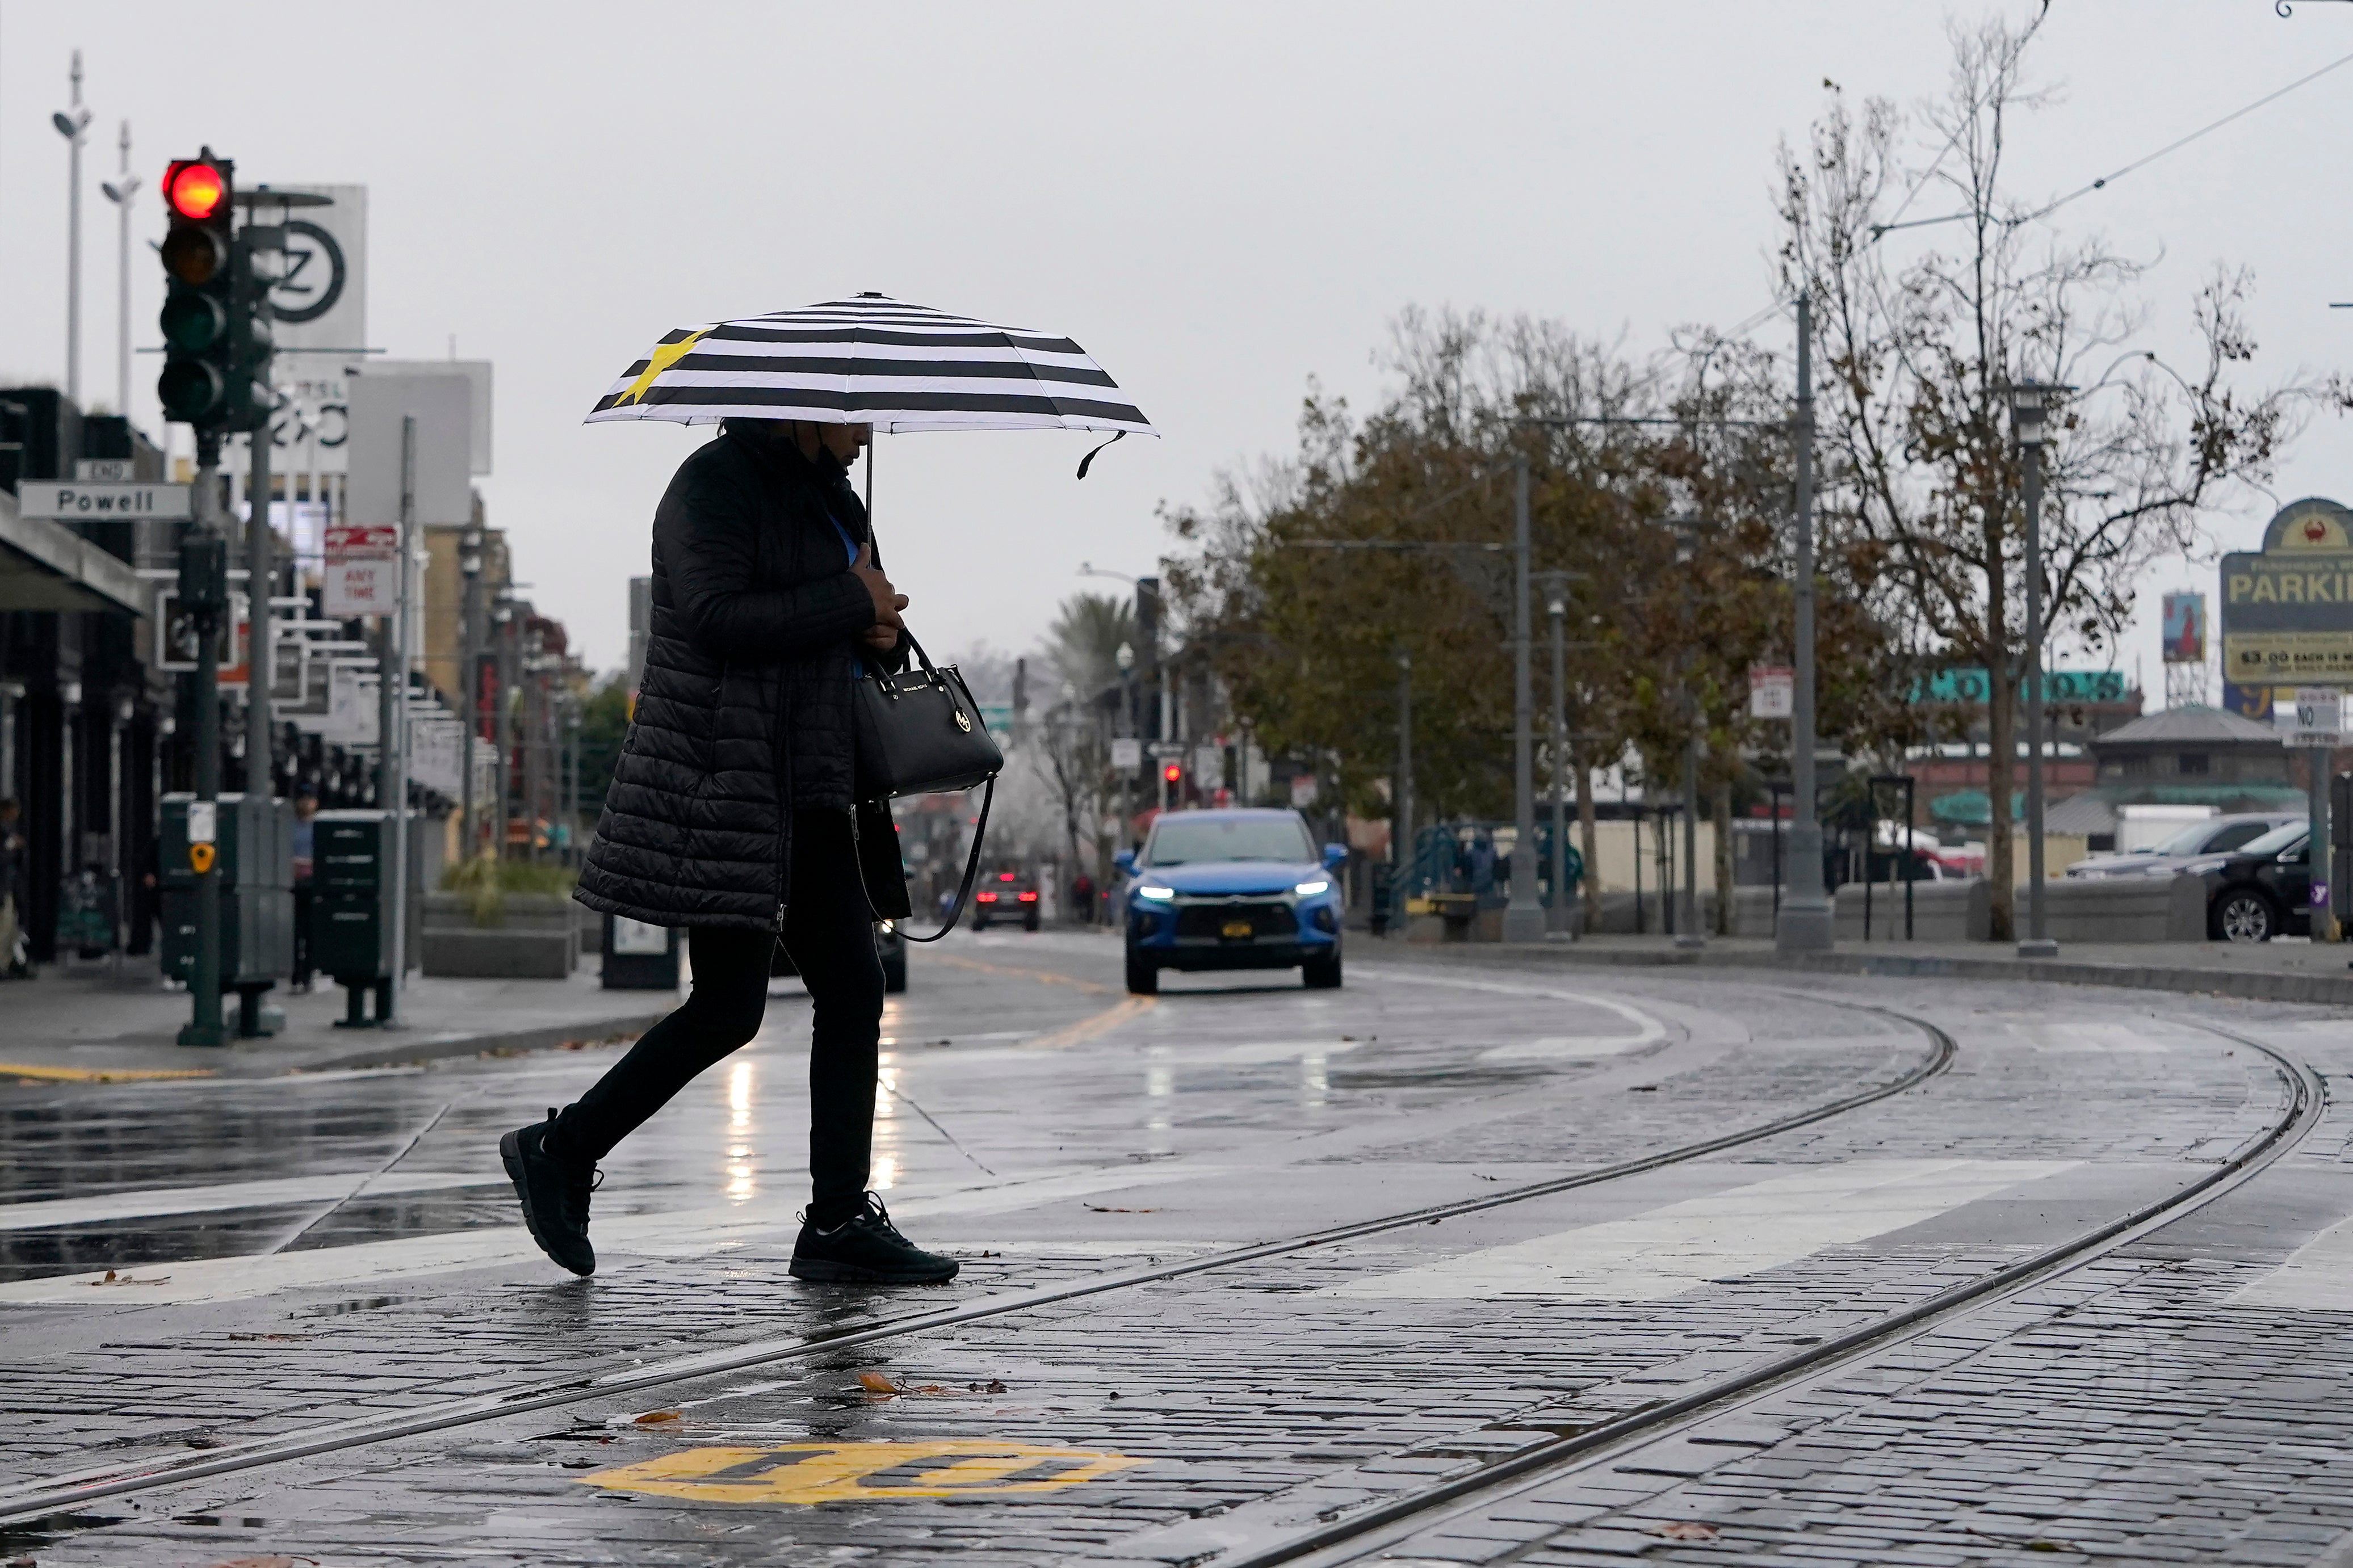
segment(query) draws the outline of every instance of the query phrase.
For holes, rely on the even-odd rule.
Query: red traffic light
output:
[[[1164,782],[1174,785],[1181,781],[1182,772],[1180,764],[1174,763],[1169,763],[1163,765],[1162,775]]]
[[[213,216],[227,195],[227,184],[218,169],[202,161],[175,162],[167,171],[164,186],[173,212],[188,220],[203,222]]]

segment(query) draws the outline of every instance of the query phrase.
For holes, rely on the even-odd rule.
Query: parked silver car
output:
[[[2303,813],[2258,813],[2223,816],[2194,823],[2148,850],[2095,857],[2071,864],[2064,872],[2067,878],[2081,879],[2175,875],[2201,858],[2232,854],[2274,828],[2306,820]]]

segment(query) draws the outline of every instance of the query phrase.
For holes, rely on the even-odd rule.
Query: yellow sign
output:
[[[2313,498],[2280,509],[2266,528],[2262,551],[2225,554],[2221,570],[2222,669],[2224,679],[2242,689],[2281,685],[2353,685],[2353,532],[2348,532],[2353,513],[2336,502]]]
[[[1013,1442],[965,1439],[900,1443],[797,1444],[771,1447],[724,1447],[694,1449],[579,1478],[586,1485],[712,1502],[812,1504],[862,1500],[958,1498],[1047,1492],[1104,1478],[1150,1461],[1117,1454]]]

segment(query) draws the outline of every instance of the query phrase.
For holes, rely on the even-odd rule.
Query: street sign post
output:
[[[324,530],[324,573],[322,615],[332,619],[391,614],[398,588],[397,560],[401,530],[396,524],[331,526]]]
[[[25,518],[80,521],[125,520],[187,521],[194,519],[191,487],[184,484],[152,484],[51,480],[26,480],[19,488],[19,512]]]
[[[2343,691],[2333,688],[2297,688],[2295,694],[2295,707],[2288,743],[2296,747],[2333,748],[2342,743],[2342,717]]]
[[[1750,716],[1757,719],[1786,720],[1793,718],[1795,710],[1795,671],[1792,668],[1757,665],[1750,667],[1748,673]]]
[[[2343,741],[2343,691],[2334,688],[2297,688],[2295,692],[2293,724],[2285,738],[2290,745],[2308,748],[2308,910],[2310,935],[2316,941],[2335,941],[2337,934],[2329,891],[2329,849],[2334,838],[2329,820],[2328,776],[2333,752]]]
[[[1142,743],[1139,739],[1131,737],[1116,737],[1111,741],[1111,763],[1113,770],[1132,773],[1141,767],[1143,755]]]

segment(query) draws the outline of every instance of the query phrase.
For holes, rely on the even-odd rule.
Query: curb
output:
[[[223,1079],[265,1079],[312,1072],[406,1065],[489,1054],[522,1054],[555,1048],[573,1041],[595,1043],[643,1034],[673,1008],[645,1015],[575,1022],[480,1035],[442,1035],[405,1037],[401,1030],[375,1037],[337,1054],[278,1065],[251,1064],[251,1068],[230,1068],[217,1075]]]
[[[2021,981],[2322,1005],[2353,1005],[2353,972],[2343,976],[2009,958],[1832,952],[1792,954],[1704,949],[1695,952],[1667,950],[1609,951],[1574,944],[1478,944],[1499,954],[1543,955],[1557,963],[1577,966],[1626,968],[1698,967],[1769,969],[1828,974]]]

